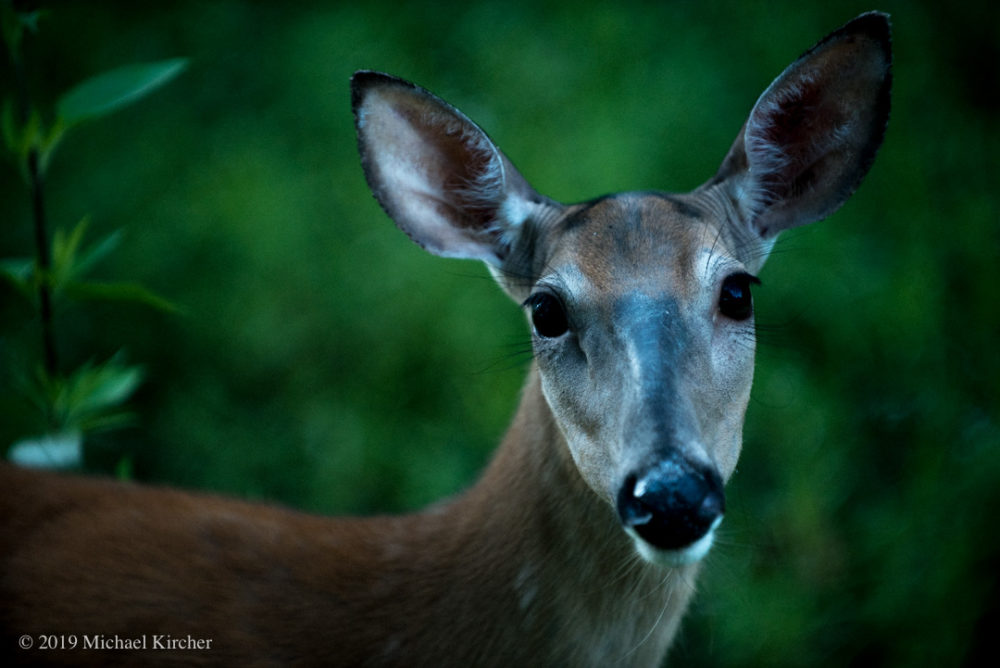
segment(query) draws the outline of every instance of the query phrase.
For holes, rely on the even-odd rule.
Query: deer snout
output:
[[[617,508],[623,526],[633,539],[640,554],[649,561],[665,565],[676,566],[698,561],[707,553],[712,543],[714,530],[721,521],[724,512],[725,502],[722,479],[712,467],[695,465],[679,457],[668,457],[640,474],[633,473],[627,476],[618,493]]]

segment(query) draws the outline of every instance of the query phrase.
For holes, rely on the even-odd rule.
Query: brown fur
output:
[[[210,496],[108,481],[50,475],[0,465],[0,537],[0,619],[2,652],[8,660],[77,665],[452,665],[601,665],[622,658],[630,665],[653,663],[663,652],[677,615],[661,615],[665,607],[683,606],[691,591],[692,573],[667,574],[637,559],[612,510],[587,490],[568,457],[547,458],[545,452],[566,450],[538,396],[537,378],[533,374],[525,391],[529,396],[482,481],[459,499],[425,510],[418,518],[331,519]],[[17,651],[20,634],[92,636],[146,638],[148,646],[155,634],[213,640],[207,651]],[[641,613],[614,581],[641,591],[647,604]],[[576,490],[553,507],[547,488]],[[589,644],[595,636],[610,639],[599,657]],[[494,489],[519,502],[498,507]],[[612,632],[614,626],[628,626],[628,633]]]
[[[662,662],[693,590],[694,577],[724,510],[722,484],[735,469],[752,378],[754,345],[749,293],[732,287],[760,268],[778,231],[816,220],[838,208],[862,179],[881,141],[887,117],[891,57],[886,16],[867,13],[831,34],[787,69],[761,97],[716,177],[689,195],[626,192],[568,208],[538,195],[475,123],[431,93],[387,74],[358,72],[352,93],[363,165],[372,190],[400,228],[432,253],[485,260],[511,296],[539,298],[563,317],[534,333],[535,359],[511,428],[481,480],[463,495],[413,515],[367,519],[331,519],[211,496],[0,467],[0,659],[37,665],[370,666],[654,666]],[[19,649],[19,643],[51,640],[77,645],[65,650]],[[201,641],[198,649],[156,650],[158,641]],[[145,643],[145,649],[84,649],[95,643]]]

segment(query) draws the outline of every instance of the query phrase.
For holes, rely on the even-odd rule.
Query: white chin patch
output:
[[[657,548],[642,539],[634,529],[630,528],[625,529],[633,540],[636,548],[641,557],[652,564],[668,567],[680,567],[700,561],[709,551],[713,543],[715,530],[722,521],[721,515],[713,523],[705,535],[693,543],[683,548],[666,550]]]

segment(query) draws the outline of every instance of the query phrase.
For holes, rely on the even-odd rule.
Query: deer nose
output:
[[[658,550],[679,550],[690,546],[706,536],[721,519],[724,512],[725,501],[721,477],[713,468],[693,465],[678,457],[671,457],[659,462],[651,469],[640,476],[634,473],[629,475],[620,489],[617,500],[617,509],[624,527],[632,530],[643,540]]]

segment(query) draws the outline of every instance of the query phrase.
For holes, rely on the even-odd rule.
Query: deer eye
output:
[[[568,320],[563,306],[560,300],[552,294],[545,292],[540,292],[531,296],[525,303],[531,310],[531,319],[536,335],[545,338],[558,338],[567,332],[569,328]]]
[[[750,284],[760,284],[760,280],[749,274],[740,272],[729,276],[723,281],[719,299],[719,310],[725,316],[736,321],[743,321],[749,319],[753,313],[753,305]]]

